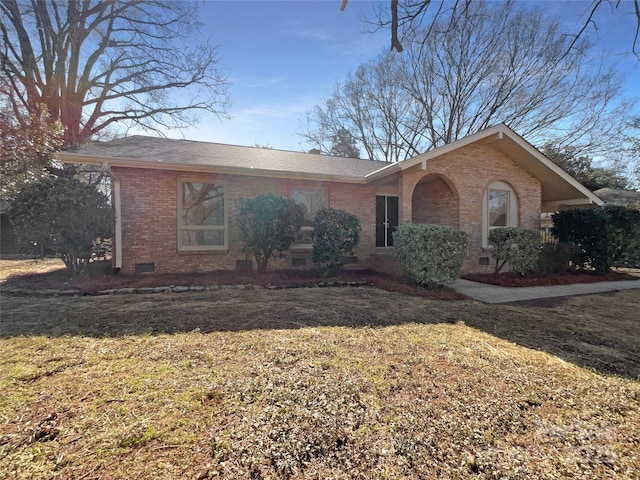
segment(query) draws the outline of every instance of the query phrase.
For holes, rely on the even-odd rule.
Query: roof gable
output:
[[[602,200],[594,194],[523,138],[504,124],[499,124],[443,146],[395,164],[388,165],[366,176],[369,181],[383,177],[395,171],[402,170],[419,165],[425,169],[429,160],[475,143],[487,144],[506,155],[540,181],[542,189],[542,203],[543,211],[555,211],[561,206],[573,206],[602,205]]]

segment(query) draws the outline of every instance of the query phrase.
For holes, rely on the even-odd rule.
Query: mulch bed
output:
[[[10,277],[4,285],[12,287],[34,289],[63,289],[76,288],[88,294],[94,294],[99,291],[109,289],[172,286],[249,285],[281,288],[304,287],[333,284],[340,282],[365,283],[389,291],[437,300],[455,301],[469,299],[464,295],[448,287],[431,290],[418,287],[414,281],[406,277],[394,276],[367,270],[343,269],[335,277],[323,278],[314,270],[273,270],[260,275],[254,271],[223,270],[198,273],[176,273],[168,274],[106,275],[95,278],[84,278],[72,279],[64,269],[40,274],[17,275]]]
[[[88,294],[110,289],[173,286],[250,285],[272,288],[312,287],[340,282],[350,282],[365,283],[385,290],[404,294],[438,300],[465,300],[466,296],[448,287],[431,290],[418,287],[414,281],[407,277],[390,275],[366,269],[342,269],[336,277],[323,278],[314,270],[275,270],[260,274],[253,271],[229,270],[195,273],[149,274],[124,275],[120,274],[97,275],[73,279],[66,270],[61,269],[42,273],[13,275],[3,284],[8,287],[31,289],[78,289]],[[585,272],[573,272],[550,274],[529,273],[524,276],[509,272],[497,274],[472,274],[462,275],[464,279],[505,287],[548,286],[607,281],[632,280],[640,278],[623,272],[612,272],[602,275]]]
[[[497,274],[493,273],[489,274],[471,274],[463,275],[462,278],[469,280],[499,286],[510,287],[546,286],[563,285],[581,283],[593,283],[605,281],[638,280],[638,277],[622,272],[609,272],[605,274],[598,274],[586,272],[568,272],[551,274],[529,273],[523,276],[512,272],[506,272]]]

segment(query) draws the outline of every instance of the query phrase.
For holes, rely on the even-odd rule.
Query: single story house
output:
[[[114,267],[125,273],[203,271],[234,268],[245,259],[236,222],[239,199],[271,193],[293,199],[306,207],[305,223],[297,242],[274,268],[311,267],[311,223],[317,209],[328,207],[349,211],[359,218],[362,226],[361,243],[356,253],[359,265],[385,269],[394,261],[392,232],[397,225],[409,223],[428,223],[452,226],[464,230],[471,240],[463,272],[487,272],[493,268],[487,238],[490,229],[503,226],[540,227],[541,213],[573,206],[599,205],[603,202],[507,126],[501,124],[399,163],[333,157],[307,153],[140,136],[133,136],[102,143],[87,144],[55,155],[64,163],[97,165],[111,176],[113,199],[116,212],[113,254]]]

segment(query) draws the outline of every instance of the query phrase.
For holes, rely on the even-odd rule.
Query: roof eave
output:
[[[398,171],[401,170],[400,163],[391,163],[393,164],[388,164],[381,168],[364,176],[364,179],[366,183],[372,182]]]
[[[542,213],[549,212],[555,212],[561,210],[565,208],[585,208],[603,205],[604,202],[600,201],[600,202],[591,201],[590,199],[578,198],[574,199],[570,199],[557,201],[544,202],[541,206]]]
[[[338,175],[282,170],[277,170],[227,166],[174,163],[118,157],[102,157],[79,154],[68,152],[60,152],[55,154],[55,158],[64,163],[95,165],[99,166],[108,165],[113,167],[130,168],[138,168],[199,173],[210,173],[275,178],[282,178],[315,181],[327,181],[341,183],[363,184],[367,183],[364,177],[359,177],[343,175]]]
[[[584,195],[585,199],[571,199],[555,202],[547,202],[550,203],[558,203],[564,205],[594,205],[599,206],[605,204],[600,198],[579,182],[555,163],[543,154],[532,145],[515,132],[511,135],[507,133],[509,138],[528,154],[534,158],[553,173],[558,176],[568,184],[580,194]],[[529,172],[537,176],[534,171]]]

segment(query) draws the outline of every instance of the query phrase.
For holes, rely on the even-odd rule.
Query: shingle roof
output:
[[[592,192],[595,194],[607,203],[612,205],[627,206],[640,201],[640,192],[620,189],[604,188]]]
[[[105,162],[115,165],[175,169],[178,165],[181,169],[206,170],[221,170],[238,169],[252,171],[257,174],[262,171],[335,177],[351,177],[363,180],[366,175],[380,169],[388,164],[380,161],[364,160],[297,152],[195,141],[170,139],[135,135],[106,142],[86,144],[76,149],[58,154],[58,158],[66,162],[99,164]]]

